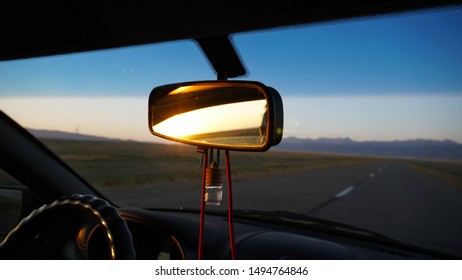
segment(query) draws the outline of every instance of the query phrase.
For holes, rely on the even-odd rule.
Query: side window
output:
[[[17,223],[19,219],[21,213],[21,209],[22,195],[24,190],[24,186],[2,170],[0,170],[0,240],[2,240],[6,235]]]

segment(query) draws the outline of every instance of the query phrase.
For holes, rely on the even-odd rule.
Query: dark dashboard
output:
[[[261,259],[313,260],[394,259],[434,259],[432,255],[418,251],[409,251],[409,247],[403,248],[396,247],[351,237],[340,236],[312,230],[307,230],[296,227],[274,224],[239,218],[234,218],[234,225],[237,259]],[[197,259],[199,224],[199,214],[194,212],[136,209],[138,208],[121,208],[121,214],[126,220],[132,233],[137,253],[137,259]],[[231,259],[230,255],[227,216],[207,214],[204,226],[205,247],[204,251],[205,259]]]

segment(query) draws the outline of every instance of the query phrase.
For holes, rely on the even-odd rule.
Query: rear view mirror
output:
[[[154,88],[149,96],[149,128],[151,133],[157,136],[182,143],[203,147],[245,151],[264,151],[277,144],[282,140],[283,114],[282,101],[278,92],[274,89],[257,82],[237,81],[206,81],[204,82],[193,82],[167,85]]]

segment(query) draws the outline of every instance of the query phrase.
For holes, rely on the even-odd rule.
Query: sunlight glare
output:
[[[258,128],[262,125],[262,121],[266,110],[266,100],[257,100],[210,107],[197,110],[176,115],[154,126],[153,130],[161,134],[176,138],[180,138],[191,135],[246,129]]]

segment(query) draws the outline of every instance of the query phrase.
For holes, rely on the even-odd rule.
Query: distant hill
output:
[[[42,130],[32,129],[28,128],[27,130],[36,137],[38,138],[59,139],[71,140],[90,141],[125,141],[125,140],[114,138],[110,138],[83,134],[66,132],[53,130]]]
[[[288,150],[316,152],[346,154],[376,156],[385,156],[403,158],[441,159],[450,160],[462,160],[462,144],[449,140],[439,141],[418,139],[414,140],[396,141],[355,141],[348,138],[330,138],[308,139],[302,139],[294,137],[286,138],[275,148],[279,149]]]
[[[440,141],[419,139],[414,140],[394,141],[355,141],[349,138],[330,138],[304,139],[292,137],[282,139],[280,144],[272,149],[324,153],[329,153],[368,156],[383,156],[399,158],[441,159],[442,160],[462,160],[462,144],[449,140]],[[51,130],[46,130],[28,129],[33,135],[39,138],[74,140],[87,141],[132,141],[126,140],[74,133]]]

